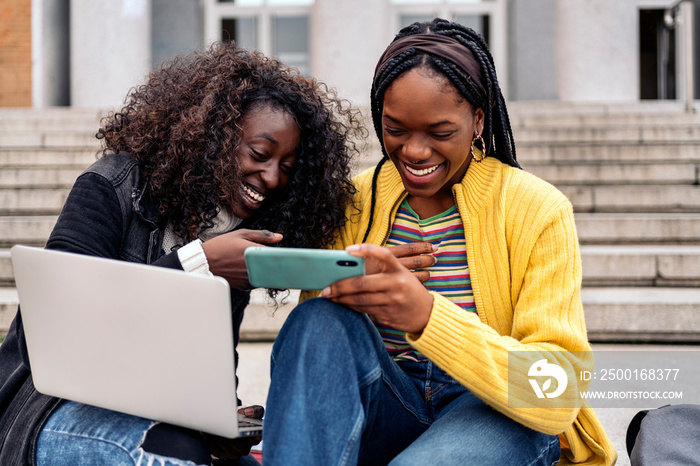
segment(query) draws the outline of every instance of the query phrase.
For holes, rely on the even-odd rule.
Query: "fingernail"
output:
[[[344,249],[349,252],[355,251],[359,251],[360,247],[360,246],[356,244],[345,247],[347,248]]]
[[[435,252],[439,251],[438,250],[438,246],[439,245],[435,244],[430,245],[432,246],[432,250]]]
[[[330,287],[327,287],[322,290],[321,295],[323,297],[327,297],[331,294],[331,290]]]

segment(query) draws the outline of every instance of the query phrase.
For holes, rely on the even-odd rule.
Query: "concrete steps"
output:
[[[559,187],[574,204],[583,262],[584,304],[591,339],[595,341],[700,342],[700,299],[696,291],[700,286],[700,115],[683,113],[682,104],[674,102],[609,105],[585,105],[516,102],[509,106],[519,161],[528,170]],[[16,296],[8,248],[17,243],[43,246],[72,184],[81,171],[94,161],[100,144],[95,137],[101,112],[94,109],[0,109],[0,336],[6,330],[16,310]],[[296,291],[274,313],[263,293],[257,290],[243,324],[242,337],[245,341],[271,341],[296,301]],[[367,155],[358,162],[357,171],[374,164],[380,153],[374,140]]]
[[[676,244],[697,244],[700,239],[700,214],[694,213],[576,213],[575,218],[581,244],[631,244],[635,243]]]
[[[57,218],[55,215],[29,215],[25,216],[0,216],[0,245],[3,247],[8,247],[14,244],[22,244],[38,246],[43,246],[54,226]]]
[[[700,128],[697,124],[682,122],[675,124],[659,121],[650,123],[619,123],[601,127],[583,126],[555,124],[522,125],[514,128],[514,136],[517,144],[529,145],[534,144],[550,143],[567,144],[579,143],[599,144],[603,143],[612,144],[618,144],[622,143],[631,144],[664,143],[672,141],[676,143],[694,142],[700,139]]]
[[[61,148],[59,147],[30,147],[24,148],[8,147],[0,145],[0,164],[3,172],[5,168],[12,169],[20,168],[26,170],[45,168],[55,168],[60,167],[73,168],[86,167],[96,160],[96,153],[99,148],[97,141],[91,141],[90,146],[70,147]]]
[[[670,161],[697,161],[698,156],[696,143],[671,141],[664,143],[628,143],[624,142],[606,143],[550,143],[545,145],[540,143],[518,144],[516,141],[517,158],[525,168],[531,163],[538,162],[546,162],[550,163],[572,161],[598,162],[602,159],[608,162],[624,162],[633,163],[658,161],[660,165],[667,162],[662,159],[667,156]]]
[[[576,212],[603,213],[647,213],[652,214],[661,211],[667,213],[700,213],[700,185],[613,185],[560,185],[559,189],[571,200]]]
[[[587,287],[582,290],[582,297],[589,337],[592,341],[625,342],[631,340],[638,342],[700,342],[698,329],[700,329],[700,289],[696,287],[692,288],[642,287]]]
[[[604,245],[600,246],[582,245],[581,251],[584,286],[597,287],[609,286],[670,287],[700,287],[700,246],[696,245],[677,246],[673,245]]]
[[[507,102],[511,124],[515,128],[572,127],[601,128],[626,125],[683,125],[687,126],[700,123],[700,114],[694,113],[685,113],[685,107],[682,101],[644,101],[625,103],[573,103],[550,101],[517,101]]]
[[[664,162],[652,161],[623,164],[618,162],[605,160],[592,162],[588,161],[558,162],[559,163],[527,161],[524,168],[538,176],[547,180],[561,188],[569,185],[578,186],[614,186],[639,185],[643,186],[656,185],[677,185],[688,186],[692,189],[697,189],[700,169],[698,162],[668,161]]]
[[[25,166],[11,166],[5,165],[0,173],[0,188],[19,189],[54,188],[59,188],[70,187],[83,169],[83,165],[75,166],[41,166],[37,167]]]
[[[53,214],[59,212],[71,188],[62,186],[52,187],[37,187],[25,186],[27,187],[4,188],[0,188],[0,205],[4,206],[6,215],[22,215]]]
[[[580,213],[575,215],[580,242],[584,244],[626,244],[631,242],[646,244],[694,244],[698,242],[700,227],[700,213]],[[57,218],[55,215],[6,215],[0,217],[0,247],[6,247],[17,242],[44,243],[47,239]]]
[[[636,341],[651,342],[700,342],[700,198],[700,115],[684,113],[678,102],[655,102],[630,105],[561,105],[516,103],[512,120],[518,157],[525,168],[557,186],[572,202],[581,243],[584,287],[582,295],[590,340],[604,342]]]

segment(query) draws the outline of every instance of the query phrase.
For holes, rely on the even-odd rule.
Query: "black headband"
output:
[[[486,92],[481,80],[482,76],[480,67],[470,49],[456,40],[447,36],[436,34],[416,34],[402,37],[396,40],[390,44],[380,58],[375,70],[375,79],[380,71],[390,59],[409,49],[414,48],[449,60],[469,75],[486,97]]]

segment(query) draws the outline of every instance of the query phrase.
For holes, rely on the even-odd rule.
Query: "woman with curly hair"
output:
[[[243,254],[247,247],[261,244],[316,248],[325,247],[333,232],[344,225],[346,204],[354,192],[350,180],[349,162],[356,151],[354,140],[365,133],[355,112],[324,85],[259,54],[247,52],[231,43],[218,43],[207,50],[173,60],[151,74],[145,84],[131,91],[124,108],[106,118],[96,136],[103,141],[102,156],[76,180],[48,241],[47,248],[222,276],[230,282],[235,344],[250,291]],[[41,394],[33,386],[24,337],[20,309],[0,350],[0,464],[193,464],[206,464],[226,458],[228,464],[258,464],[249,454],[250,447],[261,440],[229,440]],[[247,414],[262,417],[262,407],[241,408]]]

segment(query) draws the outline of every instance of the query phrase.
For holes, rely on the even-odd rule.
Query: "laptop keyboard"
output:
[[[261,425],[258,423],[254,423],[249,421],[239,420],[239,427],[258,427]]]

